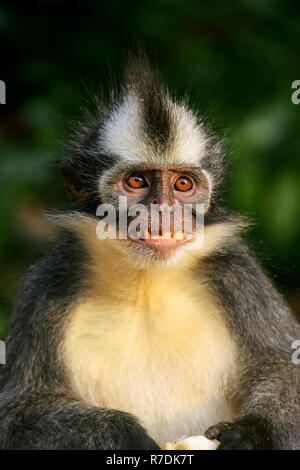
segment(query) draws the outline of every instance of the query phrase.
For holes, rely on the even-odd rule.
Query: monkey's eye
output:
[[[142,175],[136,174],[138,175],[132,175],[126,180],[126,184],[130,187],[134,189],[139,189],[143,188],[148,187],[148,184],[144,176]]]
[[[174,188],[178,191],[185,192],[190,191],[193,187],[193,183],[191,179],[185,176],[180,176],[178,177],[177,177],[174,183]]]

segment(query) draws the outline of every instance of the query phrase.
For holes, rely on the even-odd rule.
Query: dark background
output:
[[[281,0],[200,1],[196,0],[147,0],[66,2],[50,1],[26,2],[18,4],[3,0],[0,5],[0,79],[7,83],[7,104],[0,107],[0,338],[5,335],[14,295],[24,273],[30,264],[48,248],[48,236],[51,230],[42,217],[43,208],[56,208],[68,200],[60,179],[56,161],[62,156],[58,140],[65,138],[68,120],[80,117],[82,104],[105,83],[111,71],[118,76],[129,49],[136,39],[141,41],[158,65],[165,83],[180,97],[187,91],[196,110],[208,117],[215,132],[226,137],[225,145],[230,163],[231,171],[226,202],[231,207],[249,215],[255,223],[248,237],[263,264],[298,314],[300,310],[299,275],[299,202],[300,107],[291,103],[291,83],[300,77],[300,3]]]

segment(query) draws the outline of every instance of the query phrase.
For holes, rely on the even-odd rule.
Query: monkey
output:
[[[291,343],[300,336],[298,321],[259,264],[243,236],[248,223],[245,217],[225,207],[222,200],[227,177],[227,160],[220,141],[192,108],[187,99],[178,100],[162,85],[159,74],[145,56],[129,59],[120,87],[101,101],[63,146],[62,174],[73,201],[53,216],[59,235],[49,253],[30,269],[16,300],[6,344],[7,352],[6,366],[1,366],[0,395],[0,448],[5,449],[54,449],[159,450],[168,442],[185,436],[202,434],[221,443],[218,449],[300,449],[300,369],[291,360]],[[204,214],[203,239],[199,244],[200,229],[195,230],[192,237],[185,233],[182,223],[178,238],[173,227],[168,235],[158,220],[159,232],[156,238],[152,232],[150,207],[155,204],[182,209],[189,204],[194,228],[197,215],[196,205],[201,206]],[[121,237],[119,200],[126,196],[128,221],[130,208],[141,203],[148,210],[143,220],[146,229],[136,237]],[[115,209],[118,236],[99,239],[96,229],[103,219],[97,216],[97,207],[110,203]]]

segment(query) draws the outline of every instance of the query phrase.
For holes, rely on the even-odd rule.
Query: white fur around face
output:
[[[143,130],[142,103],[139,97],[132,92],[127,95],[119,106],[113,111],[101,130],[101,134],[99,138],[99,143],[102,149],[109,154],[114,155],[120,160],[139,164],[144,162],[157,164],[167,162],[170,164],[193,164],[197,165],[205,154],[206,149],[207,139],[204,132],[193,113],[183,105],[175,104],[167,97],[168,107],[169,105],[172,122],[172,135],[170,143],[162,154],[154,148]]]
[[[235,416],[231,404],[226,397],[228,389],[227,383],[235,372],[235,346],[224,324],[221,308],[212,297],[205,281],[196,280],[188,266],[148,271],[138,270],[117,253],[111,252],[105,248],[95,257],[90,279],[91,287],[82,301],[74,306],[65,338],[63,355],[72,390],[79,398],[92,405],[128,411],[138,417],[149,433],[161,446],[182,436],[203,433],[207,427],[223,420],[230,420]]]

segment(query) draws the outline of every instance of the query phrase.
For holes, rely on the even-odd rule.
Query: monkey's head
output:
[[[209,225],[222,216],[217,206],[218,194],[223,181],[223,160],[220,146],[212,136],[207,133],[201,120],[193,113],[185,102],[172,100],[169,94],[160,84],[156,74],[151,69],[146,59],[133,59],[127,68],[123,85],[118,93],[113,93],[109,102],[99,105],[98,113],[78,130],[72,143],[67,146],[67,156],[62,166],[62,170],[67,184],[80,210],[95,218],[97,205],[110,204],[114,206],[117,221],[116,240],[111,240],[117,248],[138,260],[175,260],[199,244],[196,220],[198,207],[203,207],[204,217]],[[168,228],[159,213],[150,210],[154,205],[172,209]],[[124,237],[124,228],[120,222],[124,210],[127,216],[127,229],[132,221],[137,234],[132,236],[132,229]],[[133,209],[138,204],[147,209],[140,216],[139,223],[134,223]],[[184,220],[187,216],[191,217],[192,222],[188,231],[184,225]],[[126,197],[127,209],[120,209],[120,196],[124,203]]]

